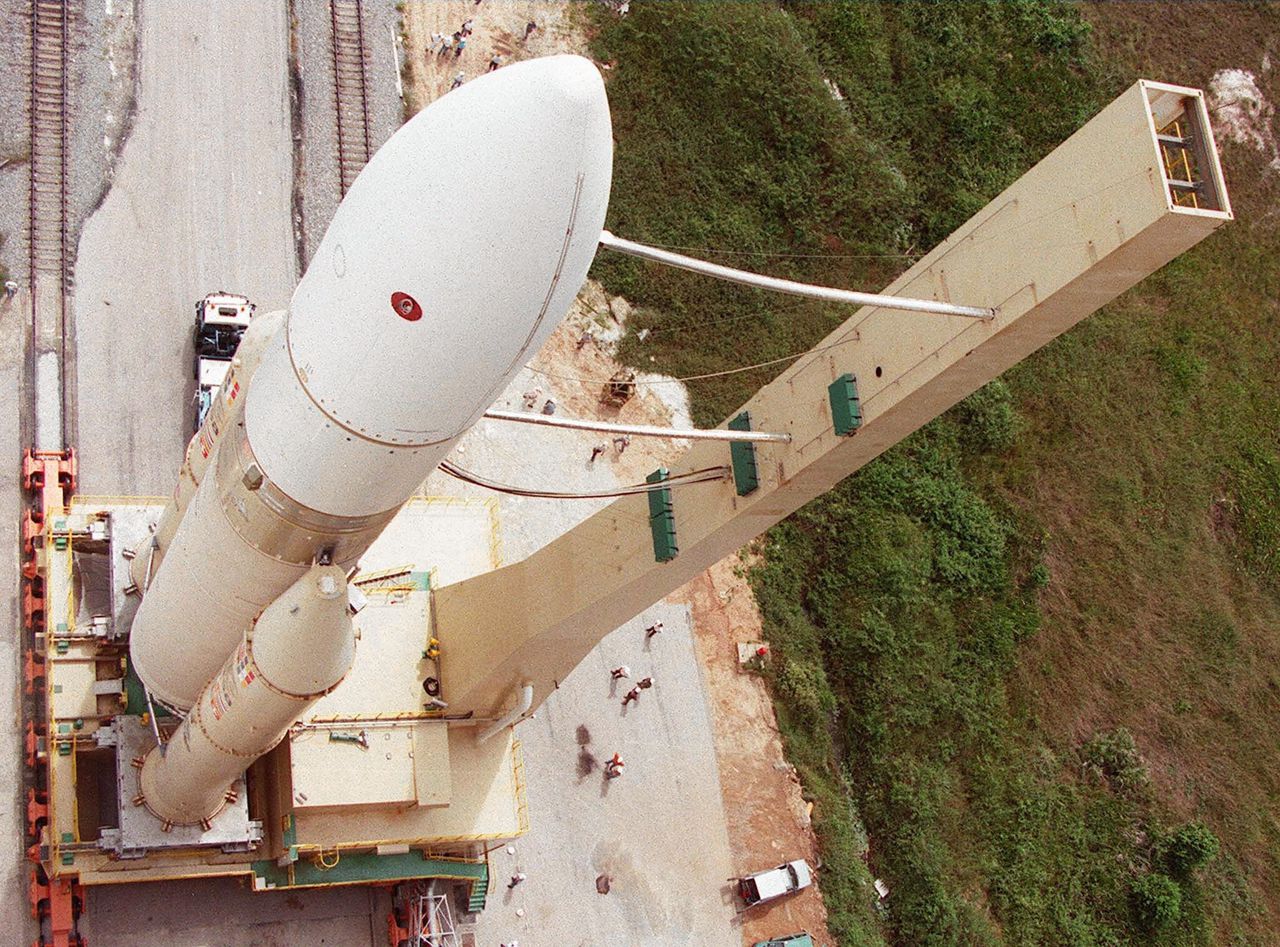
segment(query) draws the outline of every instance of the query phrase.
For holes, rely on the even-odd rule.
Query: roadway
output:
[[[289,28],[285,4],[196,4],[171,0],[151,0],[139,5],[137,114],[107,198],[84,227],[77,256],[74,319],[78,357],[75,404],[82,494],[169,494],[193,425],[193,301],[219,288],[248,295],[263,311],[286,306],[296,279],[291,195],[293,178],[287,75]]]

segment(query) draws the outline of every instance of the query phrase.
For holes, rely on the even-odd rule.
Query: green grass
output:
[[[772,682],[783,739],[814,804],[831,928],[842,944],[1267,944],[1280,926],[1280,641],[1280,401],[1274,355],[1280,347],[1280,232],[1269,214],[1280,188],[1256,154],[1226,146],[1226,172],[1240,219],[767,534],[752,579],[777,661]],[[614,63],[609,86],[618,144],[610,228],[621,234],[781,275],[878,290],[1140,75],[1201,85],[1226,57],[1256,70],[1280,15],[1261,4],[1205,8],[1041,3],[635,3],[626,19],[596,14],[595,54]],[[752,364],[806,349],[848,314],[831,307],[785,300],[605,255],[595,274],[641,307],[622,351],[635,364],[680,376]],[[776,366],[692,385],[695,418],[716,424],[779,370]],[[875,910],[862,857],[890,886],[887,912]],[[1171,28],[1151,36],[1153,15]]]

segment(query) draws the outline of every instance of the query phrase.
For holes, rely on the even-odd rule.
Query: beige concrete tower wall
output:
[[[605,634],[755,537],[1232,219],[1201,96],[1198,91],[1139,81],[885,290],[892,294],[999,308],[991,321],[863,308],[745,404],[755,429],[790,432],[792,443],[758,445],[759,489],[739,498],[731,482],[673,490],[679,556],[669,563],[655,563],[645,497],[621,499],[520,563],[435,591],[435,628],[443,644],[443,679],[451,710],[493,713],[512,702],[520,681],[534,681],[536,706]],[[1206,157],[1199,170],[1214,210],[1177,206],[1166,183],[1151,107],[1153,101],[1162,126],[1173,109],[1188,108],[1204,139]],[[827,388],[845,372],[857,378],[864,424],[852,437],[835,435]],[[701,442],[672,471],[730,463],[728,446]]]

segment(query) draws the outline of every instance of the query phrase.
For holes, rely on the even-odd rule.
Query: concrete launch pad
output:
[[[439,877],[463,881],[482,904],[488,876],[484,848],[522,835],[528,828],[520,747],[508,726],[481,740],[490,719],[450,717],[431,627],[431,590],[441,577],[453,582],[500,565],[495,503],[478,499],[412,499],[368,553],[350,583],[361,591],[365,605],[355,619],[358,638],[355,663],[343,682],[314,706],[275,749],[234,785],[235,797],[207,826],[164,826],[145,806],[136,804],[138,771],[132,763],[154,747],[156,728],[166,738],[179,722],[162,709],[153,723],[145,692],[128,665],[128,630],[139,596],[130,585],[129,558],[145,553],[164,499],[76,497],[62,515],[50,519],[41,554],[49,611],[45,677],[51,739],[39,752],[49,767],[51,788],[46,843],[55,876],[77,876],[82,885],[228,875],[249,875],[256,889]]]

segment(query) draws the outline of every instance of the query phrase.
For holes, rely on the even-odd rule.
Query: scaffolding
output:
[[[407,933],[407,940],[401,941],[406,947],[462,947],[462,941],[454,922],[448,892],[438,893],[434,882],[416,882],[399,886],[396,895],[398,913],[405,919],[406,924],[403,933]]]

